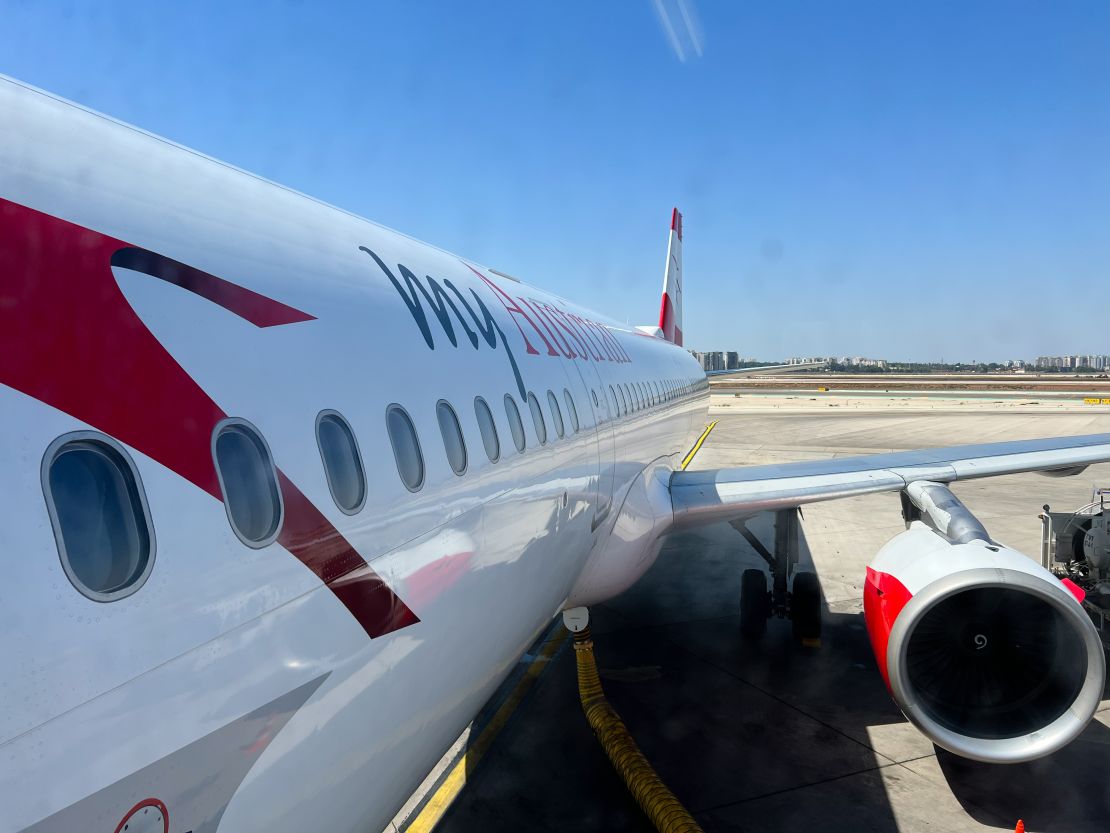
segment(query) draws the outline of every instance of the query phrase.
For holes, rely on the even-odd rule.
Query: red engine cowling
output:
[[[1054,752],[1074,739],[1088,723],[1100,701],[1104,683],[1104,655],[1099,635],[1080,603],[1083,591],[1064,583],[1022,553],[981,540],[955,544],[920,522],[885,544],[868,569],[863,601],[868,631],[881,673],[899,707],[934,743],[964,757],[995,763],[1023,762]]]

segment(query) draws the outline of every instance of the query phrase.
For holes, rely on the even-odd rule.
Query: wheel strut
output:
[[[741,594],[741,631],[746,636],[759,636],[765,631],[767,618],[786,618],[792,620],[794,634],[805,646],[814,647],[820,643],[820,588],[815,574],[798,572],[800,546],[799,520],[800,510],[795,507],[775,511],[775,529],[774,552],[769,551],[742,519],[730,523],[766,562],[770,573],[770,590],[763,570],[749,569],[743,572]]]

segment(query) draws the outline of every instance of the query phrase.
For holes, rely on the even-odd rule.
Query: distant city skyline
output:
[[[745,356],[739,351],[701,351],[689,349],[706,371],[738,369],[755,364],[807,364],[827,361],[854,367],[886,368],[890,365],[915,364],[929,364],[975,366],[983,364],[1000,366],[1015,369],[1068,370],[1082,368],[1097,370],[1110,370],[1110,354],[1085,353],[1054,356],[1043,355],[1033,359],[984,359],[964,361],[922,361],[854,356],[823,355],[778,357]]]

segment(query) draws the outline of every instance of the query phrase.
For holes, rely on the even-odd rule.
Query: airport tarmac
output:
[[[664,780],[707,831],[821,831],[825,833],[1012,830],[1020,817],[1030,832],[1093,833],[1110,825],[1110,793],[1103,784],[1110,755],[1110,702],[1072,746],[1039,762],[1003,767],[965,761],[937,749],[907,722],[890,699],[875,667],[861,612],[864,567],[883,543],[903,529],[897,495],[873,495],[804,507],[803,548],[819,575],[825,601],[823,645],[817,650],[795,646],[788,621],[771,621],[766,636],[755,642],[740,638],[737,613],[741,570],[763,562],[728,524],[671,535],[651,571],[630,591],[592,610],[598,662],[608,697]],[[445,813],[412,812],[411,833],[449,833],[515,830],[650,831],[650,825],[627,793],[588,727],[579,707],[573,653],[556,626],[477,723],[497,723],[470,754],[431,780],[422,803],[451,799],[442,786],[449,773],[462,788]],[[1031,413],[1012,407],[902,411],[879,406],[859,409],[742,407],[715,394],[710,416],[720,421],[690,468],[712,468],[956,444],[1110,431],[1110,408]],[[1037,558],[1042,503],[1061,511],[1084,505],[1095,486],[1110,486],[1110,464],[1071,478],[1019,475],[957,484],[954,489],[995,537]],[[750,524],[766,544],[772,544],[772,520],[766,516]]]

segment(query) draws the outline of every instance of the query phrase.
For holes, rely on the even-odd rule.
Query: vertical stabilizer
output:
[[[665,339],[677,345],[683,345],[682,292],[682,216],[676,207],[672,213],[671,227],[668,244],[659,325]]]

